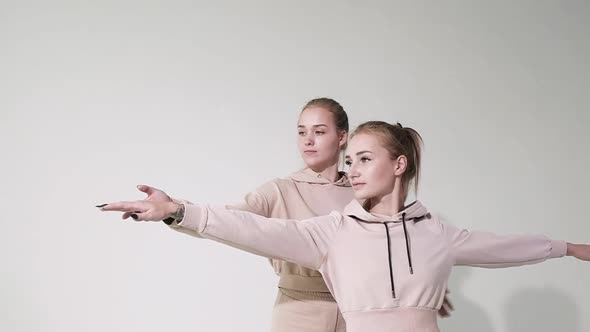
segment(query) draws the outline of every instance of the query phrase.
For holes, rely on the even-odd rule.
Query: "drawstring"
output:
[[[389,229],[388,224],[391,223],[395,223],[395,221],[386,221],[381,223],[385,226],[387,241],[388,259],[390,276],[391,290],[392,296],[395,300],[396,296],[394,281],[392,262],[391,246],[391,242]],[[405,240],[407,259],[408,257],[409,270],[410,274],[413,274],[413,267],[411,255],[410,250],[410,246],[408,233],[406,223],[406,215],[405,211],[402,215],[402,222]],[[430,219],[431,217],[430,212],[422,216],[410,218],[409,220],[413,220],[414,222],[418,222],[424,219]],[[353,215],[348,216],[360,222],[367,222]]]
[[[396,297],[395,293],[395,289],[393,277],[392,261],[391,252],[391,246],[390,239],[389,230],[387,222],[384,222],[383,225],[385,226],[387,241],[388,257],[389,263],[390,281],[391,285],[392,297],[394,298]]]
[[[389,231],[388,222],[383,222],[386,231],[387,243],[388,257],[390,277],[391,290],[393,298],[396,298],[395,287],[394,283],[392,263],[391,250],[391,241]],[[402,213],[402,222],[405,239],[406,251],[407,256],[409,265],[409,270],[410,274],[413,274],[413,268],[412,261],[410,253],[409,245],[409,241],[405,217],[407,213]]]
[[[405,238],[406,250],[409,266],[410,275],[411,274],[413,274],[413,268],[412,263],[409,246],[409,240],[407,231],[406,227],[406,223],[405,218],[406,213],[402,213],[402,221]]]

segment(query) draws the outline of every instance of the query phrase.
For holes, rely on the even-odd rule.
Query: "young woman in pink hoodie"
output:
[[[351,185],[345,173],[339,171],[340,156],[347,144],[349,125],[347,113],[337,101],[329,98],[318,98],[310,101],[303,107],[297,123],[298,149],[306,167],[285,178],[275,179],[266,183],[253,192],[246,195],[243,201],[227,207],[233,209],[250,212],[265,217],[285,219],[304,219],[327,214],[334,210],[341,211],[353,198]],[[345,332],[345,323],[334,299],[319,272],[294,263],[278,259],[270,259],[275,272],[279,277],[277,298],[273,309],[271,331],[276,332]],[[138,189],[148,195],[147,201],[173,202],[182,203],[182,200],[174,200],[162,191],[142,184]],[[187,228],[177,227],[179,231],[195,236],[200,234]],[[452,307],[448,301],[441,311],[441,316],[446,316]],[[124,219],[130,217],[132,213],[125,213]]]
[[[419,332],[438,332],[436,311],[441,305],[449,276],[454,265],[462,265],[495,268],[532,264],[567,255],[586,261],[590,261],[590,246],[554,240],[538,235],[503,236],[484,232],[472,232],[444,224],[418,201],[404,205],[411,183],[418,184],[421,156],[421,138],[413,129],[381,122],[368,122],[358,127],[349,144],[346,161],[350,166],[349,174],[356,199],[350,202],[342,212],[334,211],[328,215],[301,220],[270,219],[242,211],[204,205],[179,204],[172,202],[121,202],[105,205],[102,210],[136,212],[136,220],[160,220],[172,216],[175,227],[184,227],[198,232],[201,236],[233,245],[258,254],[293,262],[321,272],[345,319],[348,332],[374,331]]]

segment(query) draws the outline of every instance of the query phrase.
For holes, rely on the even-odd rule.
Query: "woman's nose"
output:
[[[348,176],[351,178],[355,178],[359,176],[357,169],[354,165],[351,165],[348,171]]]

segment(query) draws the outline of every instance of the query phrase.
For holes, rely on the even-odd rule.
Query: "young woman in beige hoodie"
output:
[[[544,236],[503,236],[482,232],[470,232],[443,223],[418,201],[404,205],[411,181],[418,185],[421,155],[421,137],[412,129],[380,122],[368,122],[358,127],[347,150],[346,162],[350,165],[349,175],[356,199],[351,201],[342,212],[334,211],[328,215],[301,220],[270,219],[247,212],[198,204],[151,201],[117,202],[103,206],[101,210],[134,213],[134,219],[158,221],[172,216],[175,227],[184,227],[198,232],[201,236],[242,248],[257,254],[293,262],[321,272],[328,288],[334,296],[345,319],[348,332],[438,332],[436,311],[440,308],[452,266],[464,265],[494,268],[532,264],[567,255],[588,261],[590,257],[590,246],[551,240]]]
[[[342,211],[344,207],[353,197],[350,183],[345,174],[339,171],[339,163],[340,155],[347,143],[349,126],[347,113],[337,101],[327,98],[318,98],[310,101],[304,106],[297,123],[298,149],[306,167],[285,178],[275,179],[266,183],[253,192],[248,194],[242,202],[228,207],[233,209],[251,212],[261,216],[285,219],[305,219],[326,214],[333,210]],[[299,331],[322,332],[345,331],[344,320],[320,273],[315,270],[290,262],[278,259],[270,259],[275,272],[279,277],[277,297],[272,312],[271,332],[294,332]]]

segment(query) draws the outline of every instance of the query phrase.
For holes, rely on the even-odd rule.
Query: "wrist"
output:
[[[179,224],[177,223],[181,222],[184,216],[184,205],[178,203],[172,202],[171,201],[168,205],[168,217],[162,220],[162,221],[168,225],[170,225],[174,223]]]
[[[574,256],[574,251],[575,245],[568,242],[567,244],[566,255],[567,256]]]
[[[169,202],[167,210],[167,217],[172,217],[180,207],[181,204],[173,202]]]

